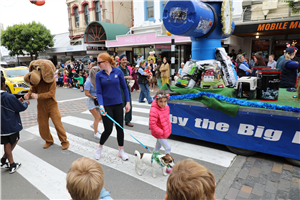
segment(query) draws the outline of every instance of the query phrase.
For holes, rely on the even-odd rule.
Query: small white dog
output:
[[[174,164],[175,166],[174,159],[170,154],[160,155],[156,155],[156,158],[152,158],[152,155],[154,154],[144,153],[140,153],[136,150],[135,149],[135,154],[136,158],[135,163],[135,169],[137,173],[137,174],[141,176],[143,174],[138,170],[142,168],[143,164],[145,164],[151,167],[152,167],[152,174],[154,178],[156,178],[156,174],[155,173],[157,168],[162,168],[163,175],[166,176],[167,176],[166,169],[168,167],[173,168]],[[156,160],[160,161],[160,163],[159,164]]]

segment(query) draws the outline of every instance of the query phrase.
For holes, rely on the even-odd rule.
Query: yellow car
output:
[[[5,81],[6,87],[5,89],[6,91],[15,95],[22,95],[27,94],[30,88],[30,85],[25,82],[24,79],[24,75],[28,73],[29,71],[30,70],[26,67],[18,66],[19,67],[4,68],[0,68],[1,72],[1,76],[3,76],[5,77]]]

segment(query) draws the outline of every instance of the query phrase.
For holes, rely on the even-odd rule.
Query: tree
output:
[[[293,0],[284,0],[284,2],[288,3],[288,4],[292,11],[292,13],[295,13],[293,14],[300,12],[300,8],[296,6],[298,5],[299,7],[299,4]]]
[[[37,59],[39,52],[42,52],[46,50],[50,47],[53,47],[54,45],[53,41],[54,35],[51,35],[50,31],[42,24],[34,21],[32,23],[24,24],[20,24],[7,27],[7,29],[1,33],[1,40],[2,46],[6,47],[10,52],[10,56],[21,55],[30,55],[32,61],[35,54],[35,59]]]

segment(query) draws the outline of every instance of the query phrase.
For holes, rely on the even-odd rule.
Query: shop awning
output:
[[[104,41],[112,40],[116,40],[116,36],[119,35],[125,35],[130,30],[125,25],[119,24],[110,23],[97,21],[92,21],[94,22],[89,23],[85,30],[84,35],[84,43],[104,44],[106,42]]]

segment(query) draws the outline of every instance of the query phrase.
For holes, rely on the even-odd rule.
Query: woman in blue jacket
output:
[[[14,163],[12,152],[16,145],[20,137],[19,132],[23,129],[19,113],[27,109],[28,105],[30,104],[28,100],[23,100],[23,98],[18,99],[12,94],[5,92],[5,78],[1,76],[1,142],[4,146],[4,154],[1,160],[1,168],[9,168],[10,173],[14,173],[21,165],[21,163]],[[5,161],[8,159],[9,162]]]
[[[97,61],[98,66],[100,67],[101,71],[97,72],[95,79],[96,85],[95,83],[97,94],[97,99],[99,103],[99,109],[102,114],[103,118],[104,131],[101,136],[97,149],[95,153],[95,158],[98,160],[101,156],[102,149],[104,144],[110,135],[113,127],[113,122],[104,114],[107,113],[111,117],[118,123],[123,127],[123,104],[120,86],[120,84],[124,93],[126,102],[125,111],[128,112],[130,111],[130,100],[127,85],[124,78],[123,72],[119,68],[115,68],[116,63],[113,58],[107,53],[103,53],[98,56]],[[124,134],[123,129],[116,125],[117,135],[117,139],[119,147],[119,152],[118,156],[124,160],[128,160],[128,157],[123,148],[124,142]]]

